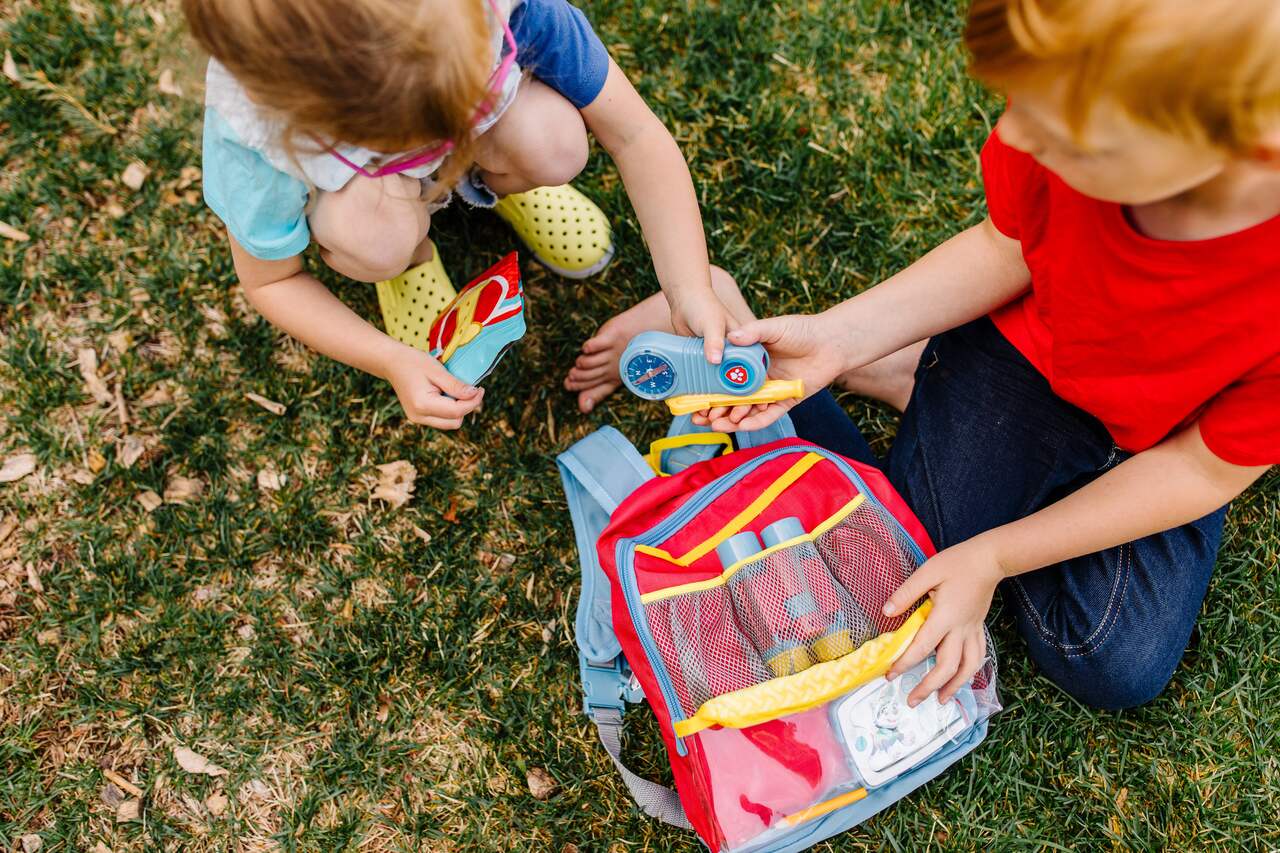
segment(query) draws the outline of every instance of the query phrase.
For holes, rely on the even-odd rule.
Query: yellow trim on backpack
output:
[[[757,517],[784,491],[825,457],[817,453],[809,452],[796,462],[753,501],[711,537],[680,557],[676,557],[665,550],[645,545],[636,545],[636,552],[658,557],[683,567],[687,567],[713,550]]]
[[[686,594],[707,590],[724,584],[739,570],[745,565],[758,560],[770,554],[807,541],[812,542],[853,513],[866,499],[866,494],[859,494],[810,532],[785,540],[740,560],[728,567],[718,576],[650,592],[641,596],[641,603],[647,604]],[[638,550],[645,546],[636,546]]]
[[[662,454],[672,449],[696,445],[710,445],[723,444],[725,449],[722,455],[728,455],[734,451],[733,444],[731,436],[725,433],[716,433],[691,433],[659,439],[651,443],[649,453],[643,457],[653,472],[659,477],[670,476],[661,470]]]
[[[838,659],[816,664],[798,673],[769,681],[713,698],[704,703],[692,717],[676,722],[673,728],[677,736],[686,737],[714,725],[736,728],[744,728],[823,705],[884,674],[909,646],[931,609],[931,601],[926,600],[897,630],[885,633],[865,643],[856,650]]]

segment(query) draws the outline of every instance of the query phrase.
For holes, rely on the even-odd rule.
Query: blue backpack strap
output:
[[[621,651],[612,627],[609,584],[600,567],[596,550],[597,541],[621,501],[654,475],[637,450],[616,429],[606,426],[579,441],[557,457],[557,461],[572,520],[581,568],[582,586],[575,622],[576,639],[582,655],[594,665],[611,664]]]
[[[758,447],[771,442],[783,439],[798,437],[790,416],[785,414],[773,423],[761,429],[753,431],[746,431],[735,433],[735,438],[739,449],[743,450]]]
[[[621,734],[626,703],[643,701],[643,694],[629,669],[612,626],[610,585],[599,563],[596,545],[614,510],[626,497],[655,475],[638,451],[616,429],[606,426],[576,443],[556,458],[573,524],[581,568],[582,588],[574,623],[584,695],[584,711],[596,727],[599,738],[637,804],[646,814],[678,827],[691,828],[676,791],[638,776],[621,761]]]

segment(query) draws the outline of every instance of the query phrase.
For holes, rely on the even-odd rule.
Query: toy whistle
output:
[[[756,344],[748,346],[727,345],[720,365],[712,365],[705,359],[703,338],[686,337],[658,331],[647,331],[636,336],[622,353],[619,366],[622,380],[631,392],[646,400],[664,400],[673,415],[681,415],[709,408],[775,402],[786,399],[803,397],[803,381],[767,380],[769,357],[763,346]]]

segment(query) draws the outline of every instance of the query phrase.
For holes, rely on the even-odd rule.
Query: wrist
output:
[[[981,563],[991,567],[992,578],[996,583],[1024,571],[1015,567],[1008,546],[1007,538],[1002,526],[981,533],[967,542],[981,552]]]
[[[836,376],[866,364],[870,359],[864,357],[861,344],[866,336],[858,330],[855,317],[847,308],[847,304],[840,304],[815,316],[818,339],[826,343],[829,350]]]

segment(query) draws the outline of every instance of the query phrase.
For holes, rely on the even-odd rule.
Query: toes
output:
[[[585,354],[578,356],[575,360],[575,368],[582,369],[590,369],[616,365],[611,353],[607,352],[598,352],[600,353]]]
[[[618,388],[620,383],[614,382],[605,382],[581,391],[578,396],[579,410],[585,414],[591,412],[598,403]]]
[[[580,385],[594,384],[610,378],[617,379],[617,371],[610,371],[606,365],[589,369],[580,368],[576,366],[569,371],[567,379]]]

